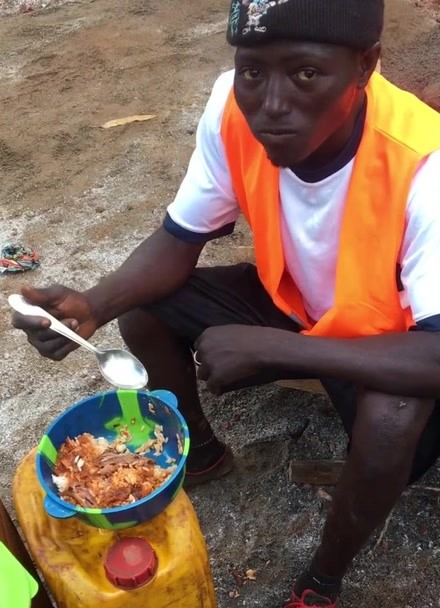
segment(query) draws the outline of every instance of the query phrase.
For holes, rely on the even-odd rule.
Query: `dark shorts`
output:
[[[251,264],[243,263],[233,266],[197,268],[188,283],[171,296],[148,308],[148,310],[158,317],[190,347],[208,327],[232,324],[239,324],[270,327],[297,332],[298,325],[276,307],[260,282],[255,267]],[[411,478],[411,483],[422,476],[435,462],[440,455],[440,402],[438,402],[423,434],[418,448]],[[357,388],[353,383],[329,378],[320,379],[339,415],[349,438],[356,414],[356,398]],[[262,373],[228,389],[232,390],[269,383],[281,379],[305,379],[313,376],[296,375],[286,370],[278,370],[268,373]]]

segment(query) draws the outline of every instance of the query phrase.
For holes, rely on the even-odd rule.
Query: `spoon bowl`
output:
[[[145,387],[148,382],[148,375],[144,366],[134,355],[127,351],[119,349],[98,349],[39,306],[33,305],[26,301],[24,297],[18,294],[13,294],[8,297],[8,301],[11,307],[21,314],[29,316],[35,316],[48,319],[50,322],[50,329],[86,348],[86,349],[95,354],[101,374],[108,382],[117,387],[123,389],[140,389]]]
[[[117,387],[123,389],[140,389],[146,387],[148,380],[148,376],[145,368],[139,360],[133,355],[130,352],[118,349],[100,349],[97,355],[98,363],[102,376],[112,384]]]

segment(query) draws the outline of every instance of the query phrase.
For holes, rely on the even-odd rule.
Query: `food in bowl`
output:
[[[128,430],[123,429],[118,439],[110,444],[105,438],[96,438],[86,432],[74,438],[69,438],[60,446],[52,477],[53,481],[59,492],[60,498],[76,506],[87,508],[109,509],[129,505],[151,494],[169,479],[176,468],[172,459],[167,459],[167,463],[171,465],[167,468],[160,467],[157,463],[145,455],[153,449],[156,456],[163,452],[163,444],[167,441],[163,434],[162,429],[158,426],[155,431],[156,440],[151,440],[133,452],[129,451],[125,443],[131,439]]]

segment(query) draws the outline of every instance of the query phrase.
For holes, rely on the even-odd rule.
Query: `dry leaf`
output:
[[[105,129],[121,126],[135,122],[142,122],[150,120],[156,117],[156,115],[135,115],[122,118],[109,121],[100,126]]]
[[[256,579],[256,571],[252,569],[248,569],[246,572],[246,577],[248,580],[255,581]]]

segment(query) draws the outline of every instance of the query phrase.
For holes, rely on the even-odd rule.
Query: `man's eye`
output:
[[[303,69],[299,71],[295,74],[295,77],[303,82],[308,82],[313,80],[318,76],[318,72],[315,70],[311,68],[306,68],[308,69]]]
[[[260,77],[261,73],[258,69],[254,68],[247,68],[242,70],[241,69],[240,75],[246,80],[254,80]]]

